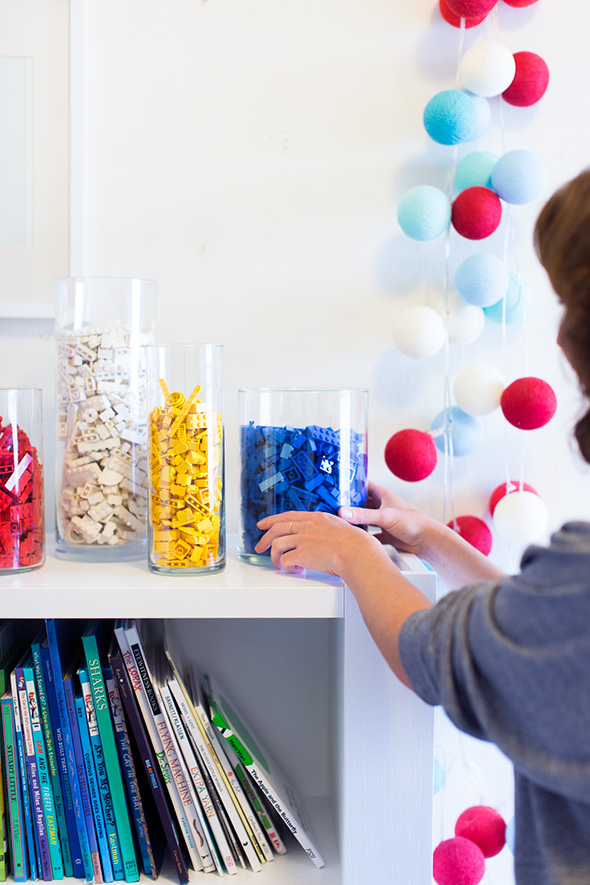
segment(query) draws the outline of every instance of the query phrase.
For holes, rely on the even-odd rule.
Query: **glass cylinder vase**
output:
[[[225,564],[224,428],[223,419],[223,389],[222,385],[223,349],[221,345],[205,344],[150,345],[147,349],[150,475],[148,562],[150,570],[161,573],[203,574],[221,569]]]
[[[292,510],[329,512],[336,514],[341,506],[362,506],[366,499],[367,463],[367,420],[368,392],[362,389],[332,389],[324,390],[256,388],[239,390],[238,395],[241,458],[240,537],[238,553],[240,558],[257,565],[271,565],[270,554],[256,554],[255,547],[263,534],[256,523],[265,516]]]
[[[64,278],[56,280],[56,313],[58,428],[56,500],[56,554],[58,558],[98,562],[142,558],[146,550],[148,480],[144,345],[154,340],[156,285],[153,281],[134,278]]]
[[[42,459],[43,440],[42,425],[42,390],[33,388],[17,389],[0,389],[0,574],[32,570],[43,565],[45,556],[44,488]]]

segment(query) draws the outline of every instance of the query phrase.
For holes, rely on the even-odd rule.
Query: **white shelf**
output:
[[[55,317],[55,307],[53,303],[30,303],[8,302],[6,303],[0,303],[0,319],[33,320],[53,320]]]

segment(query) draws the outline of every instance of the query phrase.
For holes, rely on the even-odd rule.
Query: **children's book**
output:
[[[78,841],[77,847],[81,855],[83,871],[78,873],[78,859],[73,841],[72,848],[75,875],[85,875],[87,881],[92,882],[94,878],[94,870],[81,796],[69,716],[63,682],[62,653],[65,660],[71,660],[80,638],[79,626],[74,622],[46,619],[49,656],[49,665],[45,673],[46,683],[52,718],[55,724],[58,752],[62,754],[65,767],[61,769],[65,779],[62,783],[66,800],[66,814],[68,814],[68,804],[70,800]],[[52,705],[55,700],[55,716]],[[70,787],[66,793],[65,783]]]
[[[114,682],[117,687],[129,726],[129,734],[137,747],[138,765],[138,775],[142,769],[146,776],[150,794],[153,798],[178,879],[180,885],[186,885],[189,880],[188,870],[177,826],[168,805],[166,797],[167,792],[161,768],[158,762],[143,719],[135,699],[135,695],[126,666],[120,654],[112,652],[108,655]],[[157,869],[161,864],[161,847],[154,838],[152,844],[156,855]],[[158,829],[154,828],[154,837]]]
[[[87,628],[83,635],[82,640],[94,703],[95,710],[109,781],[126,882],[134,882],[139,880],[139,872],[126,800],[125,787],[123,781],[106,688],[102,671],[102,665],[96,635],[98,624],[94,621]]]
[[[9,851],[13,878],[15,882],[23,882],[28,880],[28,867],[25,840],[26,839],[23,814],[18,752],[16,742],[13,701],[11,693],[7,690],[0,702],[3,728],[5,772],[8,811]]]
[[[34,823],[29,784],[28,767],[24,738],[22,732],[22,721],[20,713],[20,704],[16,678],[16,667],[10,674],[11,691],[13,699],[14,728],[18,758],[18,766],[20,777],[21,799],[21,805],[24,822],[25,846],[28,862],[29,876],[36,881],[39,875],[38,858],[37,831]]]
[[[158,871],[151,841],[139,786],[135,764],[119,693],[114,681],[110,667],[104,669],[104,675],[119,752],[120,760],[136,834],[142,860],[142,864],[144,873],[154,879],[158,877]]]
[[[40,642],[34,642],[31,647],[40,715],[43,731],[45,750],[55,811],[57,828],[65,877],[73,877],[73,869],[72,858],[68,834],[64,798],[58,766],[54,735],[45,684]]]
[[[262,750],[259,741],[253,737],[253,731],[248,728],[216,681],[209,676],[209,684],[213,714],[213,722],[233,749],[256,784],[261,788],[275,810],[304,849],[316,867],[320,868],[325,865],[322,856],[303,819],[303,813],[292,787],[267,752]]]
[[[85,710],[90,742],[93,755],[99,789],[99,794],[109,849],[111,856],[111,864],[114,880],[120,880],[125,878],[113,803],[102,742],[99,731],[94,702],[88,671],[85,667],[79,667],[78,673]]]

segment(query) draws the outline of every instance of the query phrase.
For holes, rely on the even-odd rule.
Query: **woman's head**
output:
[[[548,201],[542,210],[537,221],[534,234],[535,245],[539,258],[564,309],[558,337],[558,341],[565,355],[578,376],[581,389],[590,401],[590,170],[582,173],[559,189]],[[584,459],[590,463],[590,411],[576,424],[575,435]]]

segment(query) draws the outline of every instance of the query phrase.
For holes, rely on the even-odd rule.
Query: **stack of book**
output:
[[[69,875],[89,882],[138,881],[141,873],[156,879],[167,857],[180,884],[189,882],[189,871],[233,875],[240,869],[258,870],[286,851],[285,837],[290,832],[318,868],[324,864],[291,787],[234,711],[234,706],[211,676],[181,671],[164,645],[148,653],[136,622],[48,620],[37,625],[39,631],[17,642],[14,622],[0,622],[1,765],[2,789],[0,880],[11,873],[15,881],[63,879]]]

